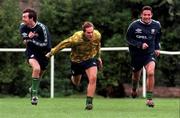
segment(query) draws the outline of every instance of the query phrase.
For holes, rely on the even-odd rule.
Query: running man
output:
[[[26,46],[26,50],[25,52],[27,59],[28,64],[32,67],[32,85],[30,89],[31,95],[31,101],[32,105],[37,105],[38,101],[38,91],[40,79],[45,69],[48,64],[48,58],[44,55],[51,50],[51,40],[49,32],[46,26],[43,24],[37,21],[37,14],[35,10],[27,8],[29,9],[25,9],[22,14],[22,22],[20,25],[20,35],[22,36],[23,42]]]
[[[90,22],[86,21],[82,26],[82,31],[78,31],[76,32],[70,37],[59,43],[58,45],[51,49],[51,51],[45,56],[50,57],[58,52],[64,48],[70,47],[71,49],[71,57],[70,55],[71,61],[71,70],[72,74],[71,79],[73,84],[77,86],[81,85],[80,84],[80,82],[83,72],[85,72],[88,78],[89,82],[87,88],[87,92],[86,105],[85,109],[87,110],[91,110],[93,107],[93,98],[95,93],[96,87],[97,73],[98,69],[97,66],[101,68],[102,68],[102,63],[100,55],[101,42],[101,35],[98,31],[94,29],[94,25]]]
[[[146,96],[147,98],[146,105],[150,107],[154,107],[154,103],[152,99],[154,86],[155,80],[154,76],[155,70],[155,61],[156,63],[155,57],[159,56],[160,54],[160,45],[159,45],[161,34],[161,26],[159,21],[156,21],[152,19],[153,14],[152,12],[152,8],[149,6],[144,6],[141,11],[141,19],[138,19],[134,21],[129,25],[126,36],[129,47],[130,54],[131,58],[132,71],[132,96],[134,99],[137,95],[137,87],[141,74],[143,66],[144,67],[146,71],[147,75],[147,87]]]

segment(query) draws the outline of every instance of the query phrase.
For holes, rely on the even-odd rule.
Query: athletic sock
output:
[[[152,99],[153,93],[149,91],[147,91],[146,94],[146,98],[150,100]]]
[[[93,98],[94,97],[91,97],[87,96],[86,101],[86,106],[88,104],[92,104]]]
[[[32,96],[37,96],[39,85],[39,78],[33,78],[32,81]]]
[[[135,91],[136,91],[138,85],[138,81],[136,80],[132,80],[132,90]]]

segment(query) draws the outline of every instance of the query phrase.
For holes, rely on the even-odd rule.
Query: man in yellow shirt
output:
[[[53,48],[52,48],[50,52],[45,55],[48,57],[50,57],[58,52],[64,48],[71,48],[71,56],[70,54],[71,62],[71,67],[72,75],[71,79],[73,84],[77,86],[79,86],[83,71],[84,72],[85,72],[88,78],[89,82],[87,88],[87,94],[86,105],[85,109],[87,110],[91,110],[93,107],[93,99],[96,88],[96,85],[98,66],[100,70],[102,67],[102,63],[100,55],[101,41],[101,35],[98,31],[94,29],[94,25],[90,22],[86,21],[82,26],[82,31],[78,31],[73,34],[72,36],[64,40],[57,45]]]

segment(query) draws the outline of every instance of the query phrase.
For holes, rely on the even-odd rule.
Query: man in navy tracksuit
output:
[[[49,62],[45,55],[45,54],[51,50],[51,41],[50,34],[46,26],[43,24],[37,21],[37,13],[32,9],[28,9],[30,8],[23,10],[22,18],[22,22],[24,22],[20,24],[20,34],[22,37],[23,41],[26,46],[26,50],[25,53],[29,64],[32,68],[32,85],[30,89],[31,95],[31,101],[32,105],[37,105],[38,101],[38,97],[37,97],[40,78],[41,77]]]
[[[134,99],[137,95],[137,85],[140,78],[141,72],[143,67],[144,67],[147,73],[147,87],[146,96],[147,98],[146,105],[150,107],[154,107],[154,103],[152,100],[153,91],[154,87],[154,81],[155,61],[155,57],[160,55],[160,47],[159,43],[161,35],[161,26],[159,22],[152,19],[152,14],[153,16],[152,9],[150,6],[145,6],[142,8],[141,15],[141,19],[136,20],[131,23],[128,28],[126,37],[128,42],[131,59],[131,64],[133,72],[132,73],[132,92],[131,94]]]

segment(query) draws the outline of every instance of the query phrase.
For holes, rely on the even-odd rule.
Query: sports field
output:
[[[167,98],[155,98],[154,100],[155,104],[155,108],[150,108],[145,105],[145,99],[137,98],[139,99],[133,99],[127,98],[119,99],[101,98],[99,97],[94,99],[94,109],[90,111],[88,111],[84,110],[85,97],[81,97],[77,98],[67,97],[69,98],[56,98],[52,99],[48,98],[41,98],[39,99],[39,103],[37,106],[33,106],[30,104],[30,100],[27,98],[0,98],[0,118],[180,118],[180,99],[176,98],[177,99]]]

